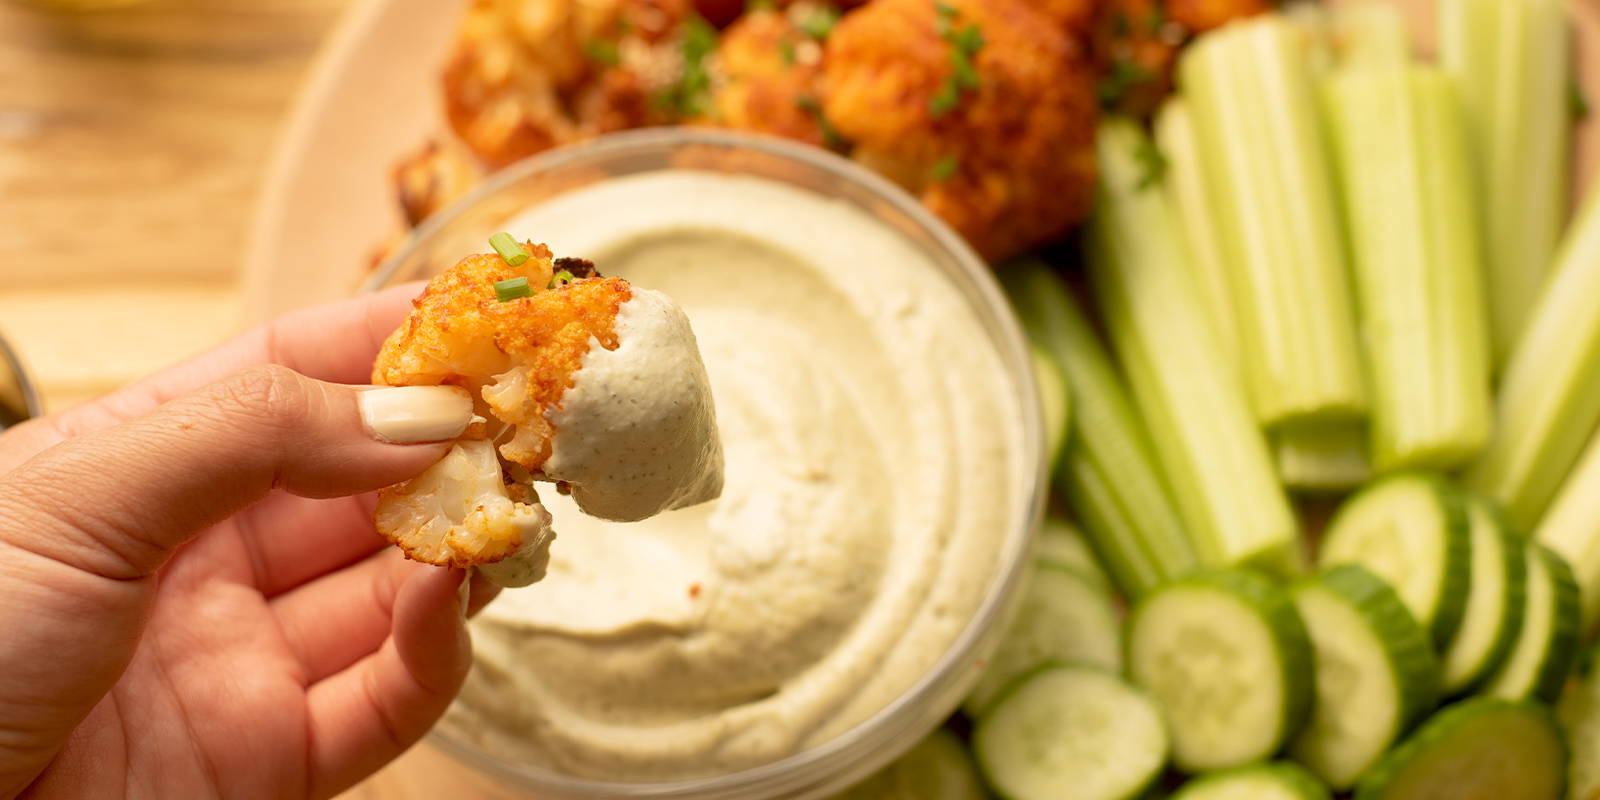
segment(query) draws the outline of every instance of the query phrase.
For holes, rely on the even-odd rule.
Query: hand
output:
[[[0,797],[235,797],[330,796],[369,774],[414,743],[442,713],[469,670],[470,653],[458,591],[464,573],[405,561],[372,530],[372,490],[409,478],[442,457],[447,444],[390,444],[372,437],[360,422],[353,383],[364,383],[383,336],[403,319],[416,286],[292,314],[201,357],[87,406],[25,424],[0,435],[0,775]],[[493,589],[473,582],[471,608],[487,603]]]

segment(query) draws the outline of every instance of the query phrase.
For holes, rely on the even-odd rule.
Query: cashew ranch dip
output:
[[[765,764],[827,741],[876,713],[920,679],[959,637],[992,586],[1008,536],[1020,523],[1019,487],[1029,478],[1015,381],[962,296],[921,252],[886,225],[853,207],[766,179],[684,170],[612,179],[559,197],[515,219],[507,230],[674,298],[686,311],[709,375],[725,460],[721,498],[631,524],[584,516],[569,498],[541,489],[558,534],[543,583],[502,593],[472,624],[475,669],[441,726],[446,733],[506,760],[594,779],[637,781],[706,777]]]

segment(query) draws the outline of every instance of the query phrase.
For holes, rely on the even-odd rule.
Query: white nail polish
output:
[[[472,398],[466,389],[453,386],[415,386],[373,389],[358,393],[358,403],[364,426],[375,438],[388,442],[401,444],[450,440],[460,436],[474,418]]]

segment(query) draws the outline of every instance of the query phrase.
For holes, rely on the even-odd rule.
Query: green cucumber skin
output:
[[[1572,570],[1565,560],[1544,546],[1530,542],[1532,553],[1543,560],[1553,579],[1555,592],[1552,622],[1554,629],[1546,651],[1547,657],[1539,669],[1537,678],[1531,692],[1532,697],[1552,704],[1559,700],[1562,690],[1576,663],[1581,646],[1581,597]]]
[[[1408,470],[1389,474],[1359,491],[1346,500],[1330,521],[1327,530],[1331,533],[1339,529],[1341,519],[1351,509],[1357,507],[1363,497],[1383,490],[1398,482],[1415,481],[1423,483],[1435,492],[1445,516],[1446,534],[1445,568],[1433,619],[1427,628],[1434,646],[1442,648],[1451,640],[1461,623],[1465,610],[1465,599],[1470,586],[1470,564],[1471,554],[1470,521],[1465,496],[1442,476],[1424,471]],[[1322,567],[1332,566],[1321,562]]]
[[[1293,793],[1302,800],[1330,800],[1331,796],[1329,789],[1305,768],[1292,762],[1281,761],[1262,764],[1253,764],[1205,774],[1186,782],[1170,800],[1186,800],[1193,794],[1214,784],[1224,783],[1235,779],[1259,776],[1270,779]]]
[[[1525,540],[1515,533],[1508,518],[1498,504],[1484,497],[1472,497],[1471,502],[1479,504],[1494,520],[1501,540],[1506,574],[1503,578],[1507,587],[1506,602],[1509,612],[1503,625],[1499,639],[1493,646],[1475,676],[1451,693],[1457,696],[1475,693],[1482,689],[1508,659],[1521,631],[1523,616],[1521,610],[1526,602],[1526,583],[1527,573]]]
[[[1120,675],[1096,665],[1073,662],[1056,661],[1042,664],[1019,675],[997,694],[985,714],[1001,707],[1023,688],[1030,680],[1040,673],[1063,668],[1093,671],[1109,676],[1123,683],[1128,690],[1140,696],[1159,709],[1153,697],[1143,689]],[[999,788],[999,782],[992,773],[984,758],[978,756],[975,741],[972,748],[977,769],[985,785],[1003,800],[1022,800],[1008,794]],[[1148,797],[1161,779],[1163,770],[1155,769],[1143,785],[1130,792],[1124,800],[1140,800]],[[1171,745],[1169,732],[1165,760],[1170,759]],[[977,727],[984,725],[984,718],[977,721]],[[973,738],[977,737],[977,728],[974,728]]]
[[[1396,732],[1396,738],[1400,737],[1437,704],[1439,679],[1438,661],[1423,629],[1410,614],[1392,587],[1365,568],[1358,565],[1342,565],[1322,574],[1318,580],[1347,599],[1374,628],[1381,630],[1416,630],[1421,636],[1405,635],[1395,642],[1387,655],[1391,665],[1398,671],[1397,682],[1400,686],[1413,686],[1423,689],[1410,697],[1401,697],[1402,707],[1397,717],[1399,728]]]
[[[1567,779],[1566,765],[1569,760],[1569,749],[1564,735],[1555,717],[1547,707],[1536,702],[1507,700],[1499,698],[1477,697],[1464,700],[1440,710],[1413,734],[1388,752],[1361,777],[1352,796],[1353,800],[1409,800],[1401,797],[1391,797],[1388,789],[1397,776],[1415,759],[1458,732],[1459,728],[1486,714],[1526,714],[1536,719],[1549,732],[1552,743],[1561,751],[1557,763],[1561,765],[1557,784],[1561,789],[1557,797],[1564,796]],[[1554,798],[1534,798],[1508,797],[1503,800],[1554,800]]]
[[[1284,688],[1284,711],[1276,739],[1279,749],[1299,730],[1309,716],[1314,697],[1312,648],[1308,632],[1288,592],[1263,574],[1245,569],[1226,569],[1194,574],[1168,584],[1152,593],[1129,614],[1127,630],[1132,631],[1154,597],[1161,592],[1189,587],[1220,591],[1237,597],[1264,617],[1275,642],[1280,661],[1278,677]],[[1131,675],[1133,662],[1132,643],[1134,638],[1130,633],[1123,637],[1126,652],[1124,662]]]

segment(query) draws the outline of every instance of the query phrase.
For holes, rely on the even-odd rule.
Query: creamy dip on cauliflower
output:
[[[984,330],[954,287],[897,232],[852,207],[763,179],[683,170],[610,180],[543,204],[509,225],[513,235],[543,237],[556,252],[586,254],[604,272],[661,290],[686,310],[709,375],[725,458],[721,499],[626,525],[586,516],[566,497],[543,493],[560,535],[542,584],[505,592],[472,624],[476,666],[442,729],[505,759],[598,779],[648,780],[696,777],[757,766],[821,743],[872,716],[918,680],[961,634],[992,585],[1004,546],[1025,512],[1027,477],[1016,388]]]

